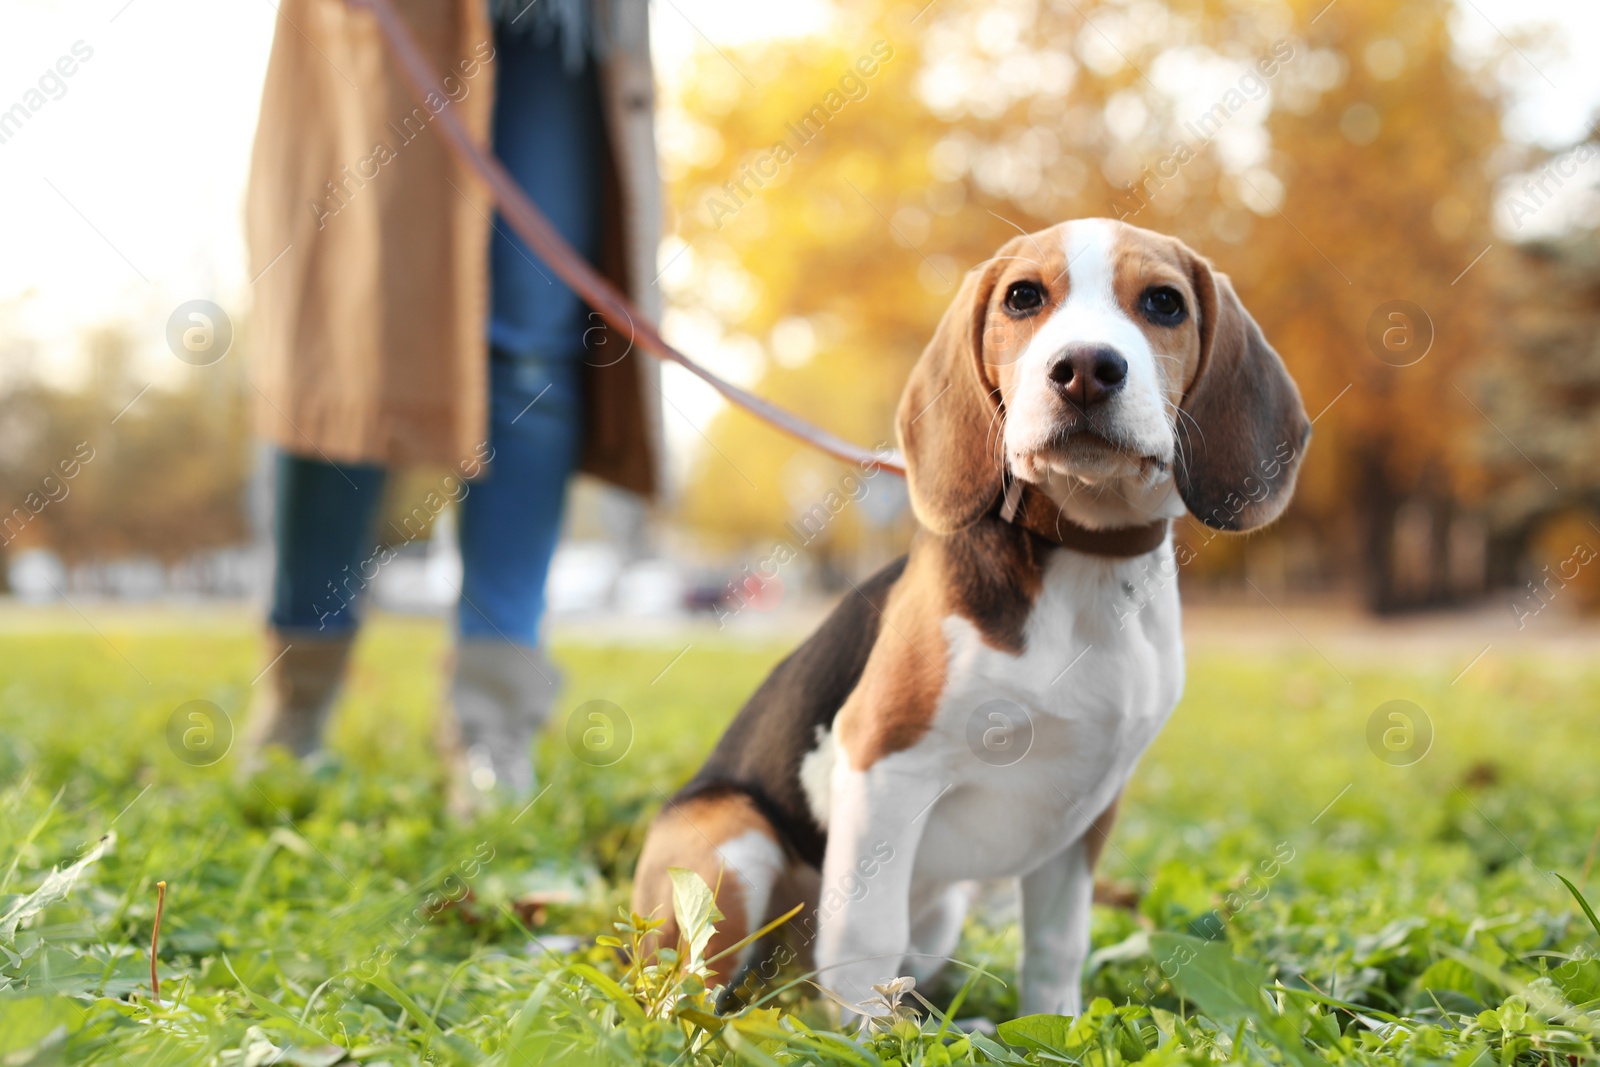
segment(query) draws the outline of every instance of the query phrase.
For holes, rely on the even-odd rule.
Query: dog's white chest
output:
[[[917,863],[918,875],[936,882],[1023,874],[1081,836],[1124,787],[1142,753],[1159,732],[1182,692],[1183,666],[1174,562],[1165,548],[1149,561],[1114,563],[1058,552],[1046,571],[1044,587],[1026,628],[1026,651],[1019,657],[989,648],[965,619],[946,620],[945,633],[951,649],[949,682],[930,738],[903,755],[941,765],[952,785],[932,808]]]
[[[1077,839],[1122,790],[1142,753],[1160,730],[1182,692],[1183,668],[1175,567],[1169,547],[1141,560],[1115,563],[1064,552],[1053,556],[1026,628],[1025,651],[1019,656],[991,648],[968,619],[952,616],[942,622],[948,650],[946,685],[929,731],[916,744],[885,759],[885,769],[939,783],[940,792],[927,811],[915,866],[918,883],[947,884],[954,881],[1015,876],[1027,872]],[[830,744],[812,758],[831,762]]]

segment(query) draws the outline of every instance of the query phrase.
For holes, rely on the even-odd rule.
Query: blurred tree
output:
[[[1600,232],[1582,227],[1560,237],[1531,242],[1515,249],[1514,268],[1505,272],[1507,323],[1514,343],[1479,370],[1471,392],[1503,434],[1484,437],[1474,452],[1495,489],[1486,506],[1493,536],[1491,562],[1500,581],[1520,583],[1535,576],[1543,564],[1568,557],[1579,542],[1600,550],[1600,473],[1592,459],[1600,450]],[[1582,599],[1590,607],[1600,603],[1600,567],[1585,566],[1583,581],[1589,591]]]
[[[893,409],[906,373],[964,268],[948,253],[924,260],[907,245],[929,241],[926,158],[943,129],[913,98],[916,62],[887,31],[865,24],[846,40],[772,43],[738,58],[737,67],[713,53],[700,55],[687,92],[665,124],[685,147],[668,161],[679,234],[691,247],[668,281],[680,304],[717,319],[760,369],[759,391],[867,447],[893,443]],[[769,547],[773,538],[794,541],[783,524],[819,503],[852,472],[738,413],[717,418],[684,498],[684,512],[694,527],[721,543]],[[830,548],[855,547],[862,532],[859,509],[849,507],[834,515],[816,540],[825,562]],[[866,483],[881,498],[904,492],[890,475]],[[741,71],[757,71],[763,88],[751,94]]]
[[[1514,343],[1500,358],[1483,367],[1475,393],[1506,437],[1485,438],[1477,457],[1490,471],[1498,490],[1490,512],[1500,528],[1523,528],[1571,502],[1600,507],[1600,472],[1592,460],[1600,451],[1600,232],[1581,230],[1558,238],[1541,240],[1516,248],[1515,268],[1507,272],[1506,310]]]
[[[145,382],[131,372],[130,339],[117,328],[103,328],[87,339],[92,372],[83,388],[69,391],[26,382],[0,395],[0,542],[0,553],[47,545],[69,563],[146,555],[171,564],[201,550],[236,545],[249,539],[243,499],[250,458],[241,364],[237,357],[193,371],[187,387],[174,391],[152,387],[140,395]]]
[[[761,370],[759,390],[843,434],[870,443],[891,436],[894,398],[962,273],[1012,235],[1078,216],[1111,216],[1180,236],[1232,274],[1243,298],[1294,371],[1312,414],[1322,413],[1296,505],[1272,536],[1289,549],[1252,555],[1325,580],[1364,581],[1369,602],[1380,611],[1439,598],[1459,585],[1458,514],[1483,487],[1456,443],[1488,430],[1455,387],[1468,364],[1495,341],[1493,273],[1475,259],[1490,243],[1491,172],[1502,146],[1495,79],[1463,66],[1448,34],[1449,0],[1291,0],[1187,0],[1043,5],[1027,0],[941,0],[933,5],[852,7],[828,40],[785,41],[727,57],[702,55],[664,137],[685,252],[671,291],[679,305],[742,337]],[[831,467],[736,413],[720,418],[685,498],[685,515],[702,529],[742,541],[773,534],[797,507],[792,470]],[[1395,299],[1424,309],[1406,322],[1426,358],[1368,345],[1369,324]],[[878,40],[894,49],[857,99],[826,96]],[[1196,573],[1238,571],[1244,558],[1240,543],[1217,540],[1197,556]],[[828,121],[804,143],[791,133],[820,105]],[[856,527],[841,521],[835,543],[848,548]]]
[[[1323,530],[1325,559],[1342,546],[1356,547],[1368,604],[1379,611],[1435,602],[1482,584],[1469,565],[1482,555],[1468,510],[1485,486],[1468,441],[1493,432],[1467,396],[1469,367],[1507,341],[1498,308],[1491,214],[1495,164],[1502,147],[1499,99],[1486,72],[1462,69],[1448,30],[1453,4],[1416,0],[1403,4],[1358,0],[1334,5],[1308,34],[1316,49],[1339,64],[1344,75],[1310,106],[1290,100],[1269,119],[1273,171],[1284,179],[1281,215],[1258,226],[1251,253],[1236,270],[1244,287],[1262,294],[1257,310],[1297,375],[1313,412],[1350,389],[1318,424],[1297,516],[1302,529]]]

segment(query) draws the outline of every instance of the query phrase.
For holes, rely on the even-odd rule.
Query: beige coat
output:
[[[443,78],[448,96],[418,104],[401,79],[373,18],[339,0],[281,0],[254,148],[246,215],[255,301],[252,343],[258,424],[265,438],[292,452],[343,462],[459,464],[486,440],[489,192],[451,158],[433,116],[449,107],[482,144],[488,142],[494,93],[493,33],[481,0],[397,0],[397,7]],[[653,277],[660,213],[653,133],[653,86],[644,3],[633,0],[596,0],[596,18],[606,20],[613,45],[601,77],[609,136],[604,252],[599,266],[654,318],[658,311]],[[638,492],[655,490],[657,367],[638,350],[619,360],[628,338],[587,336],[584,470]]]

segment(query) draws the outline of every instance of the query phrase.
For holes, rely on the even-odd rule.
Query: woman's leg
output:
[[[276,553],[267,654],[269,661],[266,698],[253,714],[250,732],[254,747],[276,743],[303,757],[320,747],[324,727],[359,624],[360,600],[378,569],[372,534],[386,476],[382,467],[330,464],[279,451],[275,456],[273,535]]]
[[[539,43],[532,34],[497,31],[497,80],[493,134],[495,151],[515,180],[570,245],[593,263],[600,248],[605,123],[595,66],[588,58],[577,72],[567,70],[558,41]],[[512,357],[537,357],[567,361],[581,359],[583,332],[596,321],[581,300],[531,251],[505,220],[497,215],[490,243],[491,307],[489,338],[491,346]]]
[[[500,222],[491,243],[492,274],[490,440],[494,455],[483,478],[472,485],[462,504],[463,593],[458,612],[460,639],[452,696],[467,760],[468,782],[478,790],[527,795],[533,788],[530,744],[548,714],[557,689],[555,673],[539,649],[547,573],[560,531],[567,482],[578,461],[581,444],[583,334],[590,325],[588,309]],[[603,129],[597,82],[592,63],[575,73],[566,69],[557,43],[540,44],[526,35],[499,34],[495,146],[515,179],[578,251],[593,260],[598,252]]]

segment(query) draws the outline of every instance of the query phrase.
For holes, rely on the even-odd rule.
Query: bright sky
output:
[[[200,296],[243,311],[250,300],[242,247],[241,206],[252,131],[275,13],[270,0],[10,0],[0,47],[0,113],[23,100],[46,76],[47,102],[0,146],[0,203],[7,205],[0,271],[0,343],[22,334],[38,342],[32,372],[65,383],[84,372],[79,339],[85,327],[120,319],[149,341],[149,371],[159,381],[192,372],[162,350],[163,323],[177,303]],[[759,37],[819,31],[828,25],[828,0],[796,0],[773,6],[734,0],[656,0],[655,46],[663,80],[670,83],[682,59],[707,41],[724,46]],[[1600,99],[1600,65],[1574,48],[1572,56],[1537,56],[1520,77],[1513,133],[1555,143],[1578,132]],[[1566,42],[1600,41],[1600,5],[1590,0],[1461,0],[1457,32],[1469,48],[1542,21],[1558,24]],[[696,385],[675,378],[668,385],[697,422],[716,406]],[[52,82],[50,74],[64,58],[71,75]]]

